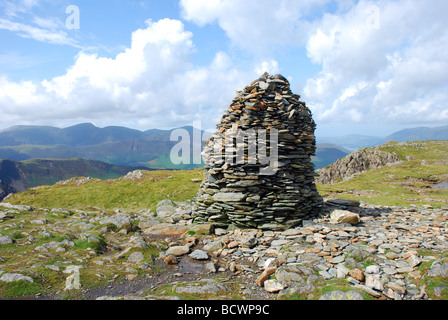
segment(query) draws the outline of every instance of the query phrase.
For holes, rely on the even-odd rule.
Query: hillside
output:
[[[360,200],[374,204],[406,206],[413,204],[425,204],[437,207],[448,206],[448,188],[444,187],[448,181],[448,141],[420,141],[416,142],[389,142],[377,147],[363,149],[351,154],[331,165],[318,171],[318,188],[322,196],[336,197],[347,199]]]
[[[18,161],[33,159],[63,159],[80,158],[101,161],[123,166],[144,166],[156,169],[188,169],[200,167],[200,165],[190,164],[173,165],[169,160],[170,151],[177,142],[171,142],[170,137],[172,130],[149,130],[144,132],[124,127],[113,126],[99,128],[89,123],[84,123],[65,128],[60,128],[44,126],[16,126],[0,131],[0,158]],[[191,134],[193,127],[183,127]]]
[[[448,140],[448,126],[441,126],[439,127],[422,127],[407,129],[402,130],[394,133],[385,138],[388,141],[395,141],[400,142],[411,141],[434,140]]]
[[[417,141],[436,140],[448,140],[448,126],[440,126],[436,127],[427,127],[407,128],[393,133],[385,137],[369,136],[356,134],[333,137],[318,137],[317,139],[318,143],[330,143],[338,145],[353,151],[359,149],[376,146],[390,141],[405,142]]]
[[[117,209],[132,210],[155,209],[157,203],[168,197],[174,201],[185,201],[193,198],[196,194],[203,174],[202,170],[180,171],[154,171],[138,170],[121,177],[114,177],[107,180],[91,179],[86,176],[68,179],[49,186],[42,186],[12,195],[7,199],[7,203],[18,204],[23,204],[27,203],[37,207],[47,208],[62,207],[73,209],[85,209],[95,207],[106,209]]]
[[[334,144],[326,143],[317,144],[316,149],[316,156],[312,157],[312,161],[315,165],[315,170],[325,167],[346,156],[350,152],[346,149]]]
[[[353,178],[355,175],[363,173],[369,170],[374,170],[386,165],[390,166],[402,163],[394,152],[383,152],[381,146],[369,148],[361,149],[354,152],[321,169],[317,170],[319,176],[315,179],[318,183],[327,184],[331,184],[338,181],[346,181]]]
[[[199,168],[203,165],[192,164],[185,164],[173,165],[170,159],[170,153],[172,149],[178,142],[169,141],[173,130],[163,130],[153,129],[142,132],[138,130],[122,127],[112,126],[103,128],[99,128],[89,123],[85,123],[65,128],[59,128],[44,126],[16,126],[0,131],[0,158],[18,161],[33,159],[63,159],[80,158],[100,161],[123,166],[145,166],[154,169],[192,169]],[[312,158],[317,169],[327,165],[346,155],[348,151],[334,144],[317,144],[316,157]],[[191,147],[193,145],[193,130],[191,126],[181,127],[190,134]],[[189,151],[192,155],[193,146]]]
[[[425,141],[423,142],[407,142],[403,143],[391,142],[376,147],[363,149],[346,156],[335,163],[317,171],[321,176],[316,178],[319,192],[325,197],[332,197],[365,201],[373,204],[409,206],[411,204],[426,204],[438,207],[448,206],[448,189],[443,187],[448,181],[448,141]],[[190,199],[196,194],[200,184],[189,180],[202,178],[202,170],[194,171],[154,171],[154,173],[143,171],[145,179],[127,180],[120,182],[87,180],[83,183],[75,184],[76,180],[64,185],[59,184],[34,189],[11,196],[8,201],[17,204],[24,204],[31,203],[36,206],[49,207],[57,207],[72,206],[77,203],[83,208],[93,206],[112,208],[119,205],[125,208],[152,206],[159,200],[169,194],[176,196],[179,201]],[[171,185],[155,188],[143,189],[137,184],[150,185],[159,180],[156,176],[158,172],[162,172],[161,178]],[[174,179],[167,179],[178,175],[185,179],[181,184],[176,184]],[[79,174],[79,176],[99,177],[99,173],[105,174],[106,170],[98,170],[98,175],[86,174]],[[154,192],[159,195],[151,202]]]
[[[327,143],[338,145],[344,148],[352,151],[363,148],[376,146],[385,142],[388,141],[381,137],[369,136],[363,135],[354,134],[350,135],[331,137],[318,137],[317,140],[318,144]]]
[[[83,176],[102,179],[107,179],[116,178],[124,175],[131,171],[138,169],[138,167],[132,167],[112,165],[108,163],[97,161],[81,159],[55,160],[57,159],[35,159],[22,161],[0,160],[0,184],[1,182],[0,200],[12,193],[20,192],[37,186],[48,185],[52,185],[58,181],[65,180],[70,178]],[[141,167],[143,170],[148,168]]]
[[[237,300],[326,300],[343,299],[366,300],[428,300],[447,299],[448,260],[446,251],[448,240],[446,234],[448,217],[446,209],[431,208],[447,202],[446,192],[429,194],[431,206],[425,201],[417,202],[417,192],[407,202],[418,205],[410,208],[385,206],[395,195],[384,196],[378,205],[326,199],[326,209],[345,208],[359,215],[360,223],[336,223],[328,214],[316,219],[304,221],[302,225],[282,232],[235,228],[215,228],[210,224],[194,224],[191,202],[199,187],[203,171],[137,171],[120,178],[104,181],[96,179],[76,178],[13,195],[0,205],[0,299],[91,300],[196,300],[200,299]],[[383,174],[390,185],[396,180],[412,185],[416,177],[433,177],[427,184],[434,187],[445,175],[447,142],[430,142],[423,144],[391,144],[380,147],[383,152],[395,152],[397,157],[408,160],[393,167],[383,167],[357,175],[350,182],[362,177],[355,188],[337,182],[335,190],[324,190],[327,186],[319,185],[319,192],[343,197],[352,196],[370,202],[379,200],[355,194],[362,191],[371,194],[384,190]],[[388,172],[380,172],[388,168],[401,169]]]

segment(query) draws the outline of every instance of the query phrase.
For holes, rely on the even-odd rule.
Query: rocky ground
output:
[[[333,199],[325,202],[325,215],[317,219],[304,221],[302,226],[284,231],[266,231],[232,228],[214,228],[210,224],[196,225],[191,222],[189,202],[177,203],[166,200],[159,203],[156,214],[149,212],[105,212],[96,208],[86,211],[57,208],[50,210],[4,204],[0,204],[0,297],[7,299],[196,299],[240,299],[263,300],[286,299],[328,300],[367,299],[419,300],[448,298],[448,208],[436,209],[429,206],[405,208],[367,205],[363,203]]]

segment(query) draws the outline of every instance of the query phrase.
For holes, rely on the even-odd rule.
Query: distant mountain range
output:
[[[439,140],[448,140],[448,126],[441,126],[437,127],[421,127],[405,129],[396,132],[386,137],[381,137],[361,135],[348,135],[337,137],[318,137],[317,141],[319,144],[324,143],[329,143],[337,145],[352,151],[354,151],[362,148],[371,147],[383,144],[389,141],[403,142],[414,141]]]
[[[79,158],[96,160],[118,165],[131,166],[144,166],[157,169],[186,169],[199,167],[198,165],[190,164],[173,165],[169,158],[170,151],[177,142],[170,141],[171,130],[149,130],[144,132],[130,128],[114,126],[99,128],[89,123],[83,123],[63,129],[45,126],[16,126],[0,131],[0,159],[6,159],[19,161],[30,159],[64,159]],[[185,127],[192,137],[192,127]]]
[[[448,124],[447,126],[431,127],[421,127],[406,129],[396,132],[389,136],[385,138],[388,141],[404,142],[409,141],[414,141],[437,140],[448,140]]]
[[[170,151],[178,142],[169,141],[173,130],[163,130],[153,129],[145,131],[141,131],[124,127],[112,126],[103,128],[99,128],[90,123],[84,123],[65,128],[60,128],[45,126],[16,126],[0,131],[0,159],[6,159],[18,161],[33,159],[62,159],[81,158],[101,161],[117,165],[130,166],[144,166],[154,169],[189,169],[202,167],[196,163],[175,165],[170,160]],[[350,152],[338,146],[326,143],[318,145],[316,155],[313,160],[317,168],[323,167],[332,163]],[[191,126],[179,128],[189,131],[191,142],[191,155],[193,150],[193,130]]]
[[[59,128],[47,126],[16,126],[0,131],[0,159],[19,161],[34,159],[71,159],[76,158],[94,160],[120,166],[135,167],[145,167],[153,169],[191,169],[201,167],[201,164],[186,164],[174,165],[170,159],[170,153],[172,149],[178,142],[170,141],[171,132],[176,129],[166,130],[153,129],[145,131],[141,131],[124,127],[114,126],[100,128],[90,123],[83,123],[65,128]],[[448,125],[444,127],[404,129],[384,138],[370,136],[352,135],[340,137],[318,138],[317,150],[313,162],[317,169],[327,166],[353,151],[361,148],[379,145],[391,140],[399,142],[421,140],[448,140]],[[193,143],[200,143],[202,148],[203,143],[193,141],[193,130],[191,126],[181,127],[190,133],[190,152],[192,157]]]
[[[8,194],[23,191],[39,185],[50,185],[62,180],[81,176],[105,179],[115,178],[137,169],[191,169],[201,167],[203,164],[186,164],[174,165],[170,159],[170,152],[178,142],[169,141],[173,130],[159,130],[155,129],[144,131],[115,126],[99,128],[90,123],[84,123],[65,128],[59,128],[47,126],[16,126],[0,131],[0,160],[0,175],[0,201]],[[354,135],[318,139],[316,154],[312,159],[316,169],[328,166],[355,150],[366,147],[376,146],[391,140],[399,142],[425,140],[448,140],[448,125],[444,127],[404,129],[384,138],[370,136]],[[193,127],[183,127],[190,135],[190,153],[193,154],[193,144],[198,142],[193,141]]]
[[[171,148],[179,142],[170,142],[170,137],[173,130],[149,130],[144,132],[124,127],[113,127],[99,128],[89,123],[85,123],[61,129],[47,126],[16,126],[0,131],[0,201],[9,194],[24,191],[30,188],[43,185],[51,185],[59,181],[81,176],[104,179],[117,178],[137,169],[188,169],[201,167],[201,164],[186,164],[174,165],[170,159]],[[313,158],[317,168],[326,166],[346,155],[348,151],[332,144],[323,144],[317,147],[317,156]],[[193,146],[193,127],[183,127],[190,135],[191,155]]]

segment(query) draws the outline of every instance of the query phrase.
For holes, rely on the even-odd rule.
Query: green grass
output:
[[[16,281],[12,282],[3,284],[0,291],[3,298],[11,298],[36,295],[38,293],[42,294],[46,294],[46,291],[43,291],[41,284],[35,282],[31,283],[27,281]]]
[[[345,182],[339,182],[332,185],[317,185],[319,191],[322,196],[332,196],[344,199],[359,200],[376,205],[401,206],[405,207],[411,204],[423,205],[427,204],[439,208],[448,204],[448,190],[431,188],[435,184],[441,182],[448,181],[448,141],[423,141],[419,142],[402,143],[390,142],[382,146],[380,151],[395,152],[400,159],[405,161],[401,164],[393,166],[387,166],[361,174]]]
[[[313,300],[317,299],[327,292],[333,291],[340,290],[344,292],[352,291],[356,291],[360,293],[365,300],[374,300],[374,298],[367,293],[362,290],[355,289],[346,279],[333,279],[327,280],[325,282],[326,285],[317,285],[315,289],[307,293],[299,294],[284,295],[278,300],[308,300],[310,295]],[[319,281],[324,282],[320,279]]]
[[[448,205],[448,190],[431,188],[435,183],[448,181],[448,141],[424,141],[404,143],[390,142],[381,146],[380,150],[395,153],[400,159],[405,160],[401,164],[393,166],[387,166],[361,174],[345,182],[339,182],[332,185],[317,184],[318,192],[324,197],[331,196],[343,199],[360,200],[370,204],[408,207],[411,204],[421,205],[428,204],[438,208]],[[92,181],[78,186],[74,184],[46,186],[28,190],[8,198],[8,202],[15,204],[21,204],[32,205],[36,207],[49,208],[59,207],[85,209],[92,207],[99,207],[105,209],[119,209],[130,210],[155,209],[156,204],[161,200],[168,198],[177,201],[184,201],[194,198],[199,188],[199,183],[190,180],[203,177],[203,169],[196,170],[172,171],[165,170],[155,171],[144,171],[144,178],[136,181],[126,180],[120,180]]]
[[[127,271],[119,267],[134,250],[130,251],[120,259],[98,265],[90,262],[103,256],[106,242],[125,235],[118,233],[115,226],[109,225],[97,227],[90,232],[99,242],[90,242],[84,237],[78,237],[76,232],[71,233],[69,229],[51,230],[52,237],[48,238],[43,236],[39,225],[31,224],[32,220],[44,218],[52,225],[58,223],[66,225],[65,219],[74,219],[86,216],[95,217],[105,211],[110,213],[117,208],[129,211],[154,210],[158,202],[168,198],[174,201],[186,201],[192,199],[197,193],[200,184],[191,180],[204,177],[202,169],[193,171],[143,171],[142,179],[132,180],[119,179],[113,180],[90,180],[80,185],[75,178],[71,183],[34,188],[14,195],[7,199],[8,203],[33,205],[37,210],[30,212],[26,211],[14,213],[15,217],[0,224],[0,231],[3,236],[10,236],[15,240],[14,244],[2,245],[0,255],[8,263],[1,266],[2,272],[19,273],[33,278],[34,283],[24,282],[0,283],[0,297],[5,298],[52,294],[59,291],[62,299],[84,299],[80,293],[64,292],[65,279],[67,275],[63,273],[67,265],[82,265],[80,272],[83,289],[105,286],[111,281],[119,281],[125,277]],[[158,256],[160,250],[153,246],[135,249],[143,253],[145,263],[150,266],[148,270],[136,269],[138,274],[160,272],[160,268],[154,265],[153,258]],[[59,242],[66,239],[73,241],[75,247],[67,247],[65,252],[54,255],[52,251],[48,252],[38,252],[34,249],[51,241]],[[69,212],[52,212],[45,209],[66,208]],[[46,267],[53,264],[59,266],[59,272]],[[78,213],[75,209],[83,210],[85,214]],[[30,234],[34,240],[28,244]],[[101,231],[106,226],[106,234]]]
[[[50,208],[61,207],[71,209],[85,209],[96,207],[107,209],[139,210],[146,209],[150,209],[155,210],[157,203],[162,200],[168,198],[174,201],[185,201],[193,198],[196,194],[199,188],[199,183],[190,181],[192,179],[203,178],[203,170],[194,170],[190,171],[143,171],[144,177],[138,180],[111,180],[101,181],[95,180],[79,185],[75,183],[71,183],[64,185],[43,186],[20,193],[14,195],[7,199],[8,202],[14,204],[24,204],[31,205],[38,208]]]

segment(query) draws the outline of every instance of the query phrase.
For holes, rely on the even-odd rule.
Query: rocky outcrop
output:
[[[0,201],[1,201],[7,197],[9,195],[17,192],[17,190],[12,187],[6,183],[5,183],[0,180]]]
[[[299,96],[291,92],[288,80],[280,75],[272,76],[266,73],[241,91],[237,91],[237,95],[217,126],[217,131],[206,144],[203,152],[206,173],[195,201],[196,206],[193,214],[196,222],[209,222],[224,226],[231,224],[242,227],[276,230],[281,230],[297,225],[302,221],[318,215],[323,204],[314,183],[314,166],[310,159],[315,153],[316,145],[314,131],[316,127],[311,113]]]
[[[376,169],[386,165],[395,165],[403,162],[393,153],[385,152],[380,150],[380,147],[375,147],[371,148],[367,148],[356,151],[328,166],[324,168],[317,170],[318,177],[316,179],[316,183],[327,184],[332,184],[339,181],[346,181],[352,178],[357,174],[370,170]]]

